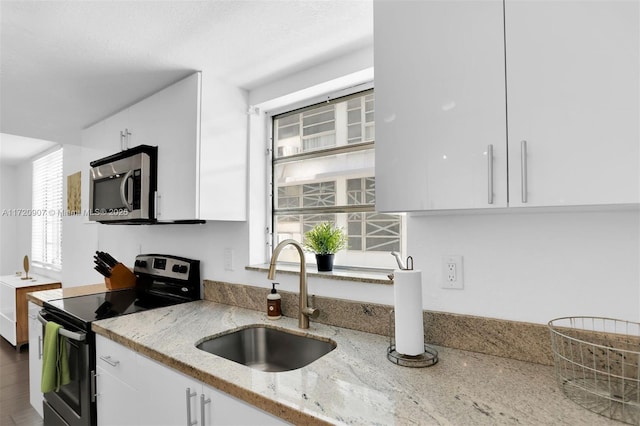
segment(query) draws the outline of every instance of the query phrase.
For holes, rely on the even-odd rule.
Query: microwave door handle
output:
[[[121,183],[120,192],[121,201],[122,201],[129,211],[133,211],[133,206],[132,204],[128,202],[127,195],[125,190],[129,188],[127,188],[127,183],[132,174],[132,170],[129,170],[125,175]],[[128,192],[131,194],[132,190]]]
[[[128,180],[127,178],[128,185],[127,183],[128,201],[128,206],[131,211],[133,207],[133,202],[134,184],[134,180],[133,178],[129,178]]]

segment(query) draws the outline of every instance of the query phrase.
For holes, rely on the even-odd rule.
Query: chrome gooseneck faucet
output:
[[[319,315],[319,309],[308,307],[307,286],[307,278],[304,253],[301,245],[296,241],[292,239],[286,239],[279,243],[275,248],[272,255],[268,275],[268,279],[272,281],[275,277],[277,259],[282,249],[288,245],[292,245],[297,249],[300,259],[300,269],[299,273],[300,277],[299,292],[299,321],[298,326],[302,329],[309,329],[309,318],[317,318]]]

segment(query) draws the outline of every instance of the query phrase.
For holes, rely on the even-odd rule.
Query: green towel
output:
[[[65,338],[58,333],[62,326],[54,322],[50,321],[45,325],[45,330],[43,347],[42,370],[41,391],[45,393],[53,391],[59,391],[61,386],[68,384],[70,382],[70,378]]]

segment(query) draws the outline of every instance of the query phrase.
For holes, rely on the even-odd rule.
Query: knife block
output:
[[[126,266],[121,263],[118,263],[112,268],[110,277],[105,277],[105,283],[108,290],[114,290],[134,287],[136,284],[136,277]]]

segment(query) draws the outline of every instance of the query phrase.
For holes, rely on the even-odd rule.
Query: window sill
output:
[[[321,278],[346,281],[359,282],[371,284],[393,285],[393,280],[389,279],[388,274],[392,273],[392,270],[378,269],[351,269],[338,267],[334,267],[334,270],[330,272],[318,272],[316,265],[308,264],[306,266],[307,276],[319,277]],[[286,274],[297,275],[299,271],[299,264],[290,264],[279,262],[276,267],[277,272]],[[246,270],[268,273],[269,263],[255,265],[245,266]]]

